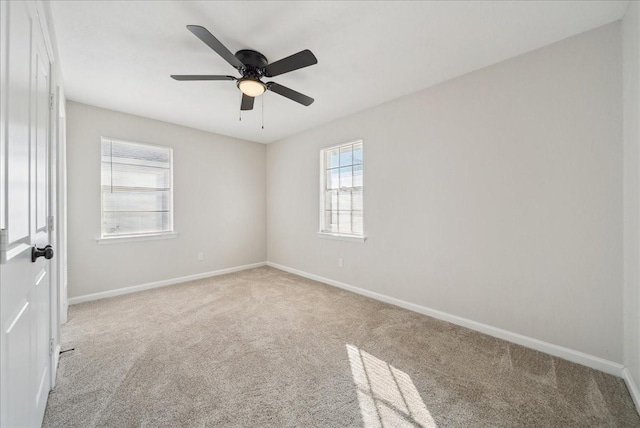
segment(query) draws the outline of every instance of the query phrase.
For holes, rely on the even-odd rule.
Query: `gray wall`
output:
[[[68,101],[67,105],[68,183],[68,212],[69,298],[130,286],[264,261],[266,257],[265,201],[265,163],[266,149],[264,145],[213,134],[184,127]],[[100,136],[117,138],[174,147],[174,226],[179,235],[176,239],[98,245],[96,239],[100,234]],[[197,261],[197,252],[204,252],[204,261]]]
[[[267,146],[267,220],[269,261],[617,362],[622,362],[623,241],[622,234],[622,86],[621,25],[617,22],[368,110]],[[365,235],[369,236],[365,244],[318,239],[318,204],[319,148],[363,137],[365,143]],[[337,267],[338,257],[344,258],[344,268]]]
[[[624,194],[625,200],[624,223],[625,250],[624,327],[624,361],[637,387],[640,387],[640,247],[640,209],[639,205],[640,187],[638,171],[640,167],[640,3],[631,1],[623,22],[624,92],[623,98],[624,108]]]

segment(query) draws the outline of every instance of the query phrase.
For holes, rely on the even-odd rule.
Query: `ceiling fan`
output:
[[[196,25],[187,25],[187,29],[212,49],[241,73],[241,78],[225,75],[170,75],[173,79],[181,81],[205,81],[228,80],[237,81],[236,85],[242,93],[241,110],[253,110],[254,98],[261,95],[267,90],[273,92],[306,106],[313,103],[314,99],[275,82],[262,82],[261,77],[273,77],[305,67],[316,64],[318,60],[310,50],[304,50],[275,62],[268,63],[267,58],[261,53],[253,50],[243,49],[233,54],[204,27]]]

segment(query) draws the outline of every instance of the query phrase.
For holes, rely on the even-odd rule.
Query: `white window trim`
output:
[[[146,234],[131,235],[127,235],[108,237],[101,237],[95,239],[99,245],[121,243],[127,242],[148,241],[152,240],[173,239],[177,238],[178,233],[174,231],[175,232],[169,232]]]
[[[353,242],[364,243],[367,238],[364,232],[364,214],[363,217],[363,234],[361,235],[348,234],[323,231],[323,222],[325,207],[325,189],[326,183],[325,156],[323,155],[326,150],[344,145],[350,144],[363,143],[363,139],[356,139],[351,141],[347,141],[342,143],[329,145],[321,148],[320,150],[319,187],[319,216],[318,220],[319,224],[318,229],[317,236],[324,239],[337,240]],[[363,151],[363,166],[364,164],[364,149]]]
[[[324,232],[317,232],[317,237],[324,239],[337,240],[362,243],[366,242],[367,237],[363,235],[362,236],[358,235],[342,234]]]
[[[105,140],[114,140],[146,146],[154,147],[171,148],[170,171],[170,184],[171,188],[170,201],[170,220],[171,230],[164,232],[142,234],[106,236],[102,235],[103,209],[102,202],[102,180],[100,180],[100,218],[101,222],[100,227],[100,235],[96,240],[99,245],[139,241],[144,241],[166,239],[172,239],[177,238],[178,234],[174,227],[174,204],[173,151],[173,147],[154,144],[131,140],[101,136],[100,141],[100,145]]]

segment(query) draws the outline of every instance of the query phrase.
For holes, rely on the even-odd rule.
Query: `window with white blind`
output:
[[[362,140],[338,145],[321,150],[321,192],[320,235],[327,235],[341,237],[363,239],[363,144]]]
[[[107,138],[102,138],[101,147],[102,238],[135,237],[169,233],[173,232],[172,173],[172,148]]]

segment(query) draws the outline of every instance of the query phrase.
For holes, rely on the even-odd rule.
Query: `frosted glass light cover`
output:
[[[252,97],[256,97],[263,94],[265,90],[265,86],[260,82],[256,80],[248,79],[244,79],[239,82],[238,86],[242,93],[248,96]]]

